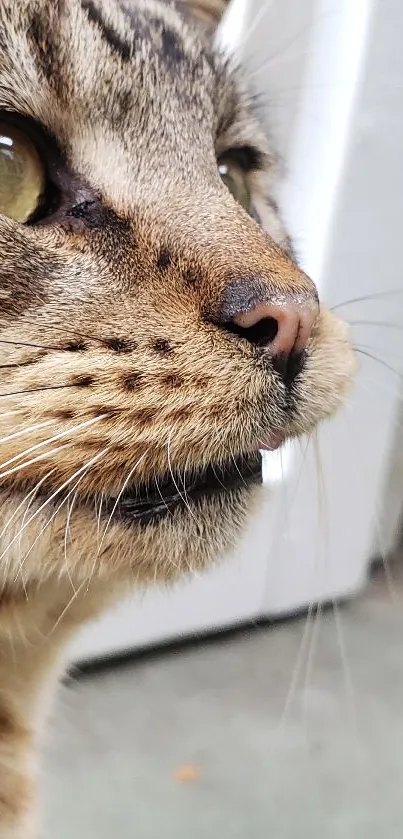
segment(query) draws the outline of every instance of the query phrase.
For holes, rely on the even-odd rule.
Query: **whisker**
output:
[[[264,16],[272,5],[274,0],[267,0],[261,7],[251,24],[247,29],[240,43],[241,48],[245,46],[249,41],[251,37],[257,28]]]
[[[56,508],[48,520],[43,526],[32,543],[21,561],[20,565],[14,580],[15,583],[21,573],[26,560],[45,531],[51,524],[61,509],[69,498],[73,493],[77,494],[77,488],[81,480],[85,477],[88,472],[88,468],[80,477]],[[75,587],[67,570],[67,573],[73,589],[75,592]]]
[[[356,320],[354,321],[349,321],[349,324],[354,327],[363,325],[364,326],[378,326],[376,327],[395,329],[403,332],[403,324],[399,324],[397,323],[380,321],[362,320]]]
[[[29,491],[15,509],[12,514],[4,525],[0,533],[0,540],[7,529],[27,500],[30,496],[36,494],[40,487],[55,470],[53,469],[49,472],[36,484],[34,488]]]
[[[78,489],[76,487],[73,497],[71,501],[68,505],[68,509],[65,527],[64,547],[65,565],[65,570],[68,577],[73,590],[74,591],[76,590],[72,579],[70,573],[68,565],[67,556],[67,541],[70,536],[70,543],[72,540],[72,536],[70,526],[72,512],[78,493]],[[77,487],[78,481],[76,485]]]
[[[2,413],[0,415],[0,420],[1,420],[5,417],[13,415],[19,413],[21,413],[24,409],[23,407],[19,407]]]
[[[186,501],[189,503],[189,500],[187,495],[186,486],[186,477],[187,473],[186,466],[183,470],[183,474],[181,475],[178,470],[178,472],[179,478],[182,485],[183,490]]]
[[[230,456],[234,466],[240,477],[244,485],[247,486],[247,484],[239,468],[235,458],[233,452],[229,443],[229,441],[227,441],[228,449],[229,447]]]
[[[56,323],[48,320],[46,324],[45,323],[28,320],[24,316],[24,322],[38,328],[43,329],[47,329],[52,331],[56,329],[63,333],[74,335],[75,337],[84,338],[104,345],[108,344],[106,340],[96,336],[67,328]],[[62,348],[69,352],[69,348]]]
[[[173,513],[170,509],[165,500],[160,489],[157,478],[154,470],[154,482],[155,486],[163,504],[171,517],[173,517]]]
[[[47,638],[51,637],[58,627],[62,621],[67,612],[71,607],[81,592],[84,587],[85,581],[83,581],[77,589],[74,589],[73,593],[70,599],[55,622],[52,628],[49,632]]]
[[[340,656],[342,664],[347,707],[350,714],[351,726],[355,735],[359,746],[359,741],[358,718],[354,685],[348,659],[339,605],[335,599],[332,599],[332,604]]]
[[[45,350],[68,351],[63,348],[53,345],[48,345],[26,342],[18,340],[4,339],[0,339],[0,344],[10,345],[15,346],[19,346],[32,348]]]
[[[390,383],[386,383],[385,381],[369,377],[369,382],[376,386],[376,390],[381,389],[386,393],[391,394],[395,397],[398,402],[403,400],[403,394],[396,393],[396,386],[392,386]],[[363,388],[374,398],[374,389],[369,386],[368,381],[363,381],[361,377],[356,381],[355,386],[359,386]],[[403,421],[396,417],[395,421],[397,425],[403,428]]]
[[[317,603],[315,603],[311,617],[311,630],[308,647],[306,655],[305,672],[303,683],[303,697],[305,724],[305,730],[307,736],[307,698],[312,681],[315,662],[315,657],[317,652],[319,635],[322,624],[323,612],[323,602],[319,598]]]
[[[101,518],[102,512],[102,507],[104,498],[104,494],[102,491],[99,505],[99,509],[97,515],[97,541],[99,545],[100,529]]]
[[[362,355],[371,359],[390,371],[400,378],[402,376],[402,372],[398,371],[384,360],[379,358],[371,353],[365,350],[361,349],[357,346],[355,346],[356,352]]]
[[[277,734],[281,731],[286,723],[291,707],[294,698],[296,694],[299,681],[307,650],[309,647],[313,629],[313,620],[315,608],[312,599],[308,607],[297,655],[293,668],[289,685],[284,704],[282,713],[277,725]]]
[[[331,307],[330,306],[330,311],[335,311],[346,306],[362,302],[369,302],[376,299],[390,297],[390,296],[403,294],[403,289],[393,289],[389,291],[382,291],[373,293],[369,295],[365,295],[347,300],[348,301],[343,301]]]
[[[317,501],[318,505],[319,519],[325,528],[323,532],[323,540],[325,544],[329,544],[329,521],[328,500],[328,496],[325,476],[323,468],[320,450],[319,439],[317,429],[314,430],[313,437],[313,448],[315,461],[317,484],[318,492]]]
[[[216,479],[225,492],[228,492],[228,488],[223,484],[221,480],[217,474],[214,464],[212,464],[212,470]]]
[[[172,431],[171,431],[168,438],[167,445],[167,457],[169,472],[173,483],[177,491],[195,522],[199,527],[199,523],[191,508],[187,498],[185,498],[176,482],[172,468],[171,458],[170,451],[170,446]]]
[[[24,361],[19,361],[19,362],[3,364],[0,365],[0,370],[11,370],[11,369],[15,370],[19,370],[25,365]]]
[[[25,503],[28,502],[22,518],[19,532],[21,532],[21,526],[23,526],[27,514],[41,486],[50,476],[56,469],[52,469],[26,494],[5,523],[0,533],[0,541],[12,523]]]
[[[308,604],[306,613],[295,659],[281,714],[276,727],[276,736],[281,733],[288,719],[293,701],[297,693],[298,685],[301,680],[304,666],[310,653],[312,635],[315,631],[315,617],[316,611],[315,600],[313,596]],[[284,534],[289,527],[289,518],[291,506],[295,501],[312,439],[310,434],[302,451],[301,464],[292,486],[293,491],[283,506],[282,514],[279,518],[275,528],[276,533],[272,543],[271,553],[275,553],[277,538],[284,538]],[[301,446],[304,441],[300,440]]]
[[[386,550],[384,546],[383,541],[381,518],[378,503],[376,503],[373,511],[374,523],[374,527],[379,554],[382,561],[385,578],[391,602],[397,602],[399,598],[397,594],[392,572]],[[355,445],[355,457],[358,465],[366,480],[370,481],[371,477],[365,460],[362,456],[359,444]],[[349,425],[349,417],[344,413],[344,420]]]
[[[34,445],[24,451],[4,462],[0,466],[0,470],[5,467],[29,454],[42,448],[47,445],[85,428],[94,424],[105,418],[108,415],[104,414],[73,426],[73,428],[66,429],[41,442]],[[0,473],[0,478],[6,473]]]
[[[381,351],[379,352],[385,353],[389,356],[401,360],[402,358],[402,353],[397,353],[379,346],[379,345],[363,343],[362,342],[358,344],[354,344],[354,350],[361,349],[370,350],[376,352]],[[380,354],[377,358],[381,358]]]
[[[316,430],[312,439],[316,478],[316,501],[318,518],[316,522],[318,526],[314,559],[315,576],[318,583],[318,589],[317,594],[314,598],[315,606],[312,621],[312,628],[309,646],[307,651],[304,684],[305,724],[307,724],[307,718],[306,699],[312,677],[319,633],[323,615],[323,580],[321,584],[323,571],[326,576],[326,561],[328,557],[329,537],[329,521],[327,488],[321,458],[318,435]]]
[[[306,50],[301,50],[288,57],[286,55],[287,50],[305,35],[311,32],[315,28],[331,17],[339,13],[338,9],[332,9],[327,12],[320,15],[312,27],[311,21],[300,28],[297,32],[293,34],[291,38],[279,45],[279,48],[269,56],[268,60],[248,73],[248,77],[253,79],[256,76],[273,66],[306,54]],[[253,31],[257,28],[254,23]],[[256,25],[258,25],[258,20]]]
[[[125,480],[122,485],[121,489],[118,494],[113,506],[103,533],[98,549],[97,556],[98,556],[103,544],[106,534],[123,493],[131,478],[137,468],[144,459],[148,453],[149,449],[147,449],[143,454],[137,461],[128,474]]]
[[[52,493],[47,500],[43,502],[40,506],[24,525],[20,532],[13,537],[12,541],[8,544],[6,549],[0,554],[0,560],[1,560],[19,537],[20,533],[26,529],[29,525],[42,511],[46,506],[52,502],[54,498],[58,496],[60,492],[71,483],[71,481],[100,459],[111,447],[107,447],[97,454],[77,470],[73,474],[70,478],[63,482],[61,486]]]
[[[32,496],[29,500],[23,513],[22,519],[20,523],[20,534],[18,546],[18,551],[21,555],[21,542],[22,538],[21,533],[21,529],[25,522],[31,508],[38,494],[40,488],[49,476],[57,470],[54,468],[47,473],[44,478],[39,481],[35,486]]]
[[[74,384],[60,384],[62,385],[50,386],[44,386],[35,388],[9,392],[5,393],[0,393],[0,398],[5,398],[17,395],[28,394],[35,393],[43,391],[63,389],[67,388],[78,387]]]
[[[74,443],[67,443],[60,446],[56,447],[45,452],[14,467],[13,468],[0,473],[0,478],[16,473],[35,463],[39,462],[49,456],[68,448],[72,448],[74,445]]]
[[[0,438],[0,445],[11,440],[24,435],[32,431],[34,431],[52,424],[52,420],[47,420],[40,423],[30,426],[6,436],[7,437]]]

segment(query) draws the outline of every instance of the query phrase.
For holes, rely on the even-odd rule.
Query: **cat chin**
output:
[[[261,486],[251,485],[201,498],[195,504],[178,508],[168,515],[143,524],[139,522],[113,521],[106,517],[99,520],[93,508],[77,506],[67,522],[66,511],[48,511],[46,517],[37,516],[23,531],[17,515],[0,540],[0,551],[8,559],[3,568],[3,584],[29,582],[29,586],[53,580],[71,582],[76,590],[90,592],[92,586],[104,586],[111,592],[121,593],[122,588],[147,586],[151,583],[170,583],[190,572],[200,572],[224,558],[237,546],[246,525],[260,506],[263,495]],[[3,504],[2,512],[10,518],[21,499],[8,497]]]
[[[99,574],[110,580],[112,567],[118,577],[122,577],[128,581],[143,584],[158,582],[172,583],[185,574],[201,571],[222,560],[231,550],[235,549],[248,522],[260,506],[263,496],[262,487],[254,484],[201,498],[195,503],[175,509],[173,513],[146,523],[114,522],[111,528],[109,545],[100,551]]]

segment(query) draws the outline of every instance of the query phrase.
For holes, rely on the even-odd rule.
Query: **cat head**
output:
[[[0,7],[0,311],[1,485],[3,502],[2,560],[4,567],[23,565],[29,577],[68,572],[84,579],[90,573],[150,579],[173,576],[189,567],[202,566],[233,543],[260,490],[260,448],[273,448],[286,439],[309,432],[342,403],[354,372],[354,360],[344,324],[320,307],[313,282],[297,267],[272,195],[274,157],[239,69],[215,51],[212,34],[227,4],[214,0],[171,3],[158,0],[68,0],[2,0]]]

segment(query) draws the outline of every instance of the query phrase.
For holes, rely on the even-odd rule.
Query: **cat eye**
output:
[[[250,214],[252,213],[252,201],[251,192],[249,187],[246,173],[242,167],[236,162],[229,158],[221,158],[218,163],[218,170],[222,180],[237,202]]]
[[[32,216],[39,207],[45,188],[46,176],[44,167],[34,144],[26,133],[15,126],[11,123],[0,120],[0,212],[18,222],[24,223]]]

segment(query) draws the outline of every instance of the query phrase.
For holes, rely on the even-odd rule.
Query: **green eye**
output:
[[[230,159],[222,158],[218,163],[218,170],[222,180],[237,202],[251,215],[252,209],[252,201],[250,189],[248,183],[246,174],[242,168],[234,161]]]
[[[35,146],[25,133],[11,124],[0,120],[0,212],[18,222],[26,222],[38,207],[45,187],[45,171]]]

